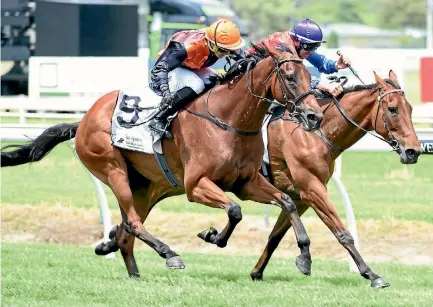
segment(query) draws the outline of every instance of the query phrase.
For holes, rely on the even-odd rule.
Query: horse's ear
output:
[[[401,87],[398,81],[396,74],[391,70],[389,72],[389,78],[399,87]]]
[[[376,82],[381,89],[385,89],[387,87],[386,83],[381,77],[377,75],[375,71],[374,70],[374,74]]]
[[[272,46],[268,40],[265,40],[263,43],[263,44],[271,56],[275,58],[276,57],[277,57],[278,52],[275,47]]]

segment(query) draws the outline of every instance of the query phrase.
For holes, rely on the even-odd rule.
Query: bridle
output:
[[[314,91],[311,89],[297,96],[292,100],[289,99],[287,93],[282,84],[284,83],[284,78],[280,68],[282,64],[290,62],[302,63],[302,60],[298,58],[288,59],[284,59],[280,61],[274,57],[275,67],[264,81],[263,84],[267,84],[271,76],[276,72],[283,97],[287,105],[284,105],[266,97],[254,94],[251,88],[251,71],[256,62],[256,59],[244,59],[240,61],[248,61],[246,73],[247,77],[247,87],[250,93],[253,97],[261,99],[266,102],[280,105],[286,107],[290,106],[290,112],[294,115],[299,114],[299,108],[298,104],[306,97],[309,95],[314,95]],[[256,131],[245,131],[232,127],[219,118],[209,110],[209,98],[215,86],[209,90],[206,100],[206,110],[210,116],[193,111],[189,109],[184,109],[188,112],[194,115],[208,120],[221,128],[241,135],[248,136],[261,134],[261,129]]]
[[[392,134],[388,124],[384,115],[383,106],[383,99],[390,94],[395,93],[400,93],[404,96],[404,90],[397,88],[385,92],[381,94],[381,89],[379,88],[378,104],[374,125],[374,129],[377,134],[377,132],[377,120],[379,112],[379,109],[382,109],[382,118],[384,122],[384,126],[387,131],[390,140],[388,140],[379,135],[371,132],[363,128],[350,117],[335,97],[333,97],[335,105],[342,115],[346,119],[355,126],[365,132],[375,137],[388,144],[392,147],[393,151],[396,151],[399,155],[401,152],[400,148],[399,143],[396,138]],[[340,152],[344,150],[334,144],[333,148],[334,147],[338,147]],[[330,139],[325,138],[330,142]]]
[[[309,95],[314,95],[314,91],[312,89],[308,90],[301,94],[297,96],[292,100],[289,99],[286,90],[283,86],[284,82],[284,78],[280,68],[282,64],[290,62],[302,63],[303,61],[298,58],[284,59],[280,61],[274,57],[275,64],[275,68],[271,72],[267,78],[265,79],[264,84],[268,82],[271,76],[276,72],[283,98],[287,105],[285,106],[293,116],[298,114],[298,104],[303,101],[303,99]],[[247,68],[246,75],[247,73],[247,86],[249,91],[252,96],[261,99],[266,102],[275,104],[284,107],[284,105],[274,100],[261,96],[254,94],[250,86],[251,82],[251,67],[254,62],[249,62]],[[290,109],[287,107],[290,106]]]

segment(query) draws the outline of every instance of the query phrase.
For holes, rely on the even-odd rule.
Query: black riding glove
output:
[[[169,86],[165,84],[164,84],[160,86],[160,88],[163,97],[161,101],[160,108],[163,109],[167,107],[171,107],[173,101],[172,96],[169,90]]]

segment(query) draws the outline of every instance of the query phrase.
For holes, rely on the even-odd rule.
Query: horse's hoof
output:
[[[251,272],[250,275],[253,281],[262,281],[263,279],[263,274],[260,272]]]
[[[95,247],[95,254],[97,255],[104,256],[110,253],[111,252],[108,247],[106,243],[103,242],[101,243]]]
[[[379,277],[371,281],[371,285],[372,287],[377,289],[380,288],[385,288],[390,286],[390,283],[383,279],[384,278]]]
[[[216,245],[221,248],[223,248],[227,246],[227,240],[221,242],[217,242]]]
[[[119,246],[118,246],[116,241],[115,240],[111,240],[106,243],[104,242],[101,243],[95,247],[95,254],[97,255],[104,256],[109,254],[113,252],[117,252],[119,250]]]
[[[133,278],[140,278],[140,274],[137,272],[134,273],[128,275],[130,276],[128,277]]]
[[[185,266],[180,256],[175,256],[170,258],[169,257],[166,261],[166,264],[167,268],[172,269],[185,269]]]
[[[115,238],[116,238],[117,228],[118,230],[118,225],[116,225],[110,230],[109,235],[109,239],[111,240]]]
[[[301,256],[297,256],[296,261],[296,265],[300,272],[306,275],[310,276],[311,274],[311,266],[312,262],[311,259],[306,258],[300,255]]]
[[[206,242],[211,243],[215,243],[211,240],[218,234],[218,232],[215,228],[211,227],[209,229],[205,230],[204,230],[197,235],[200,238]]]

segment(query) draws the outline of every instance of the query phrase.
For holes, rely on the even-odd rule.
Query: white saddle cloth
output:
[[[263,161],[267,163],[270,163],[269,159],[268,144],[268,133],[267,131],[270,120],[272,116],[272,112],[277,106],[276,104],[272,104],[269,109],[267,114],[265,116],[262,126],[262,133],[263,143],[265,148],[264,152]]]
[[[162,98],[154,93],[148,86],[136,89],[125,89],[120,91],[117,100],[115,109],[112,118],[112,130],[111,138],[113,146],[125,149],[152,154],[156,151],[162,155],[161,140],[152,140],[151,131],[147,124],[158,111],[158,107]]]

